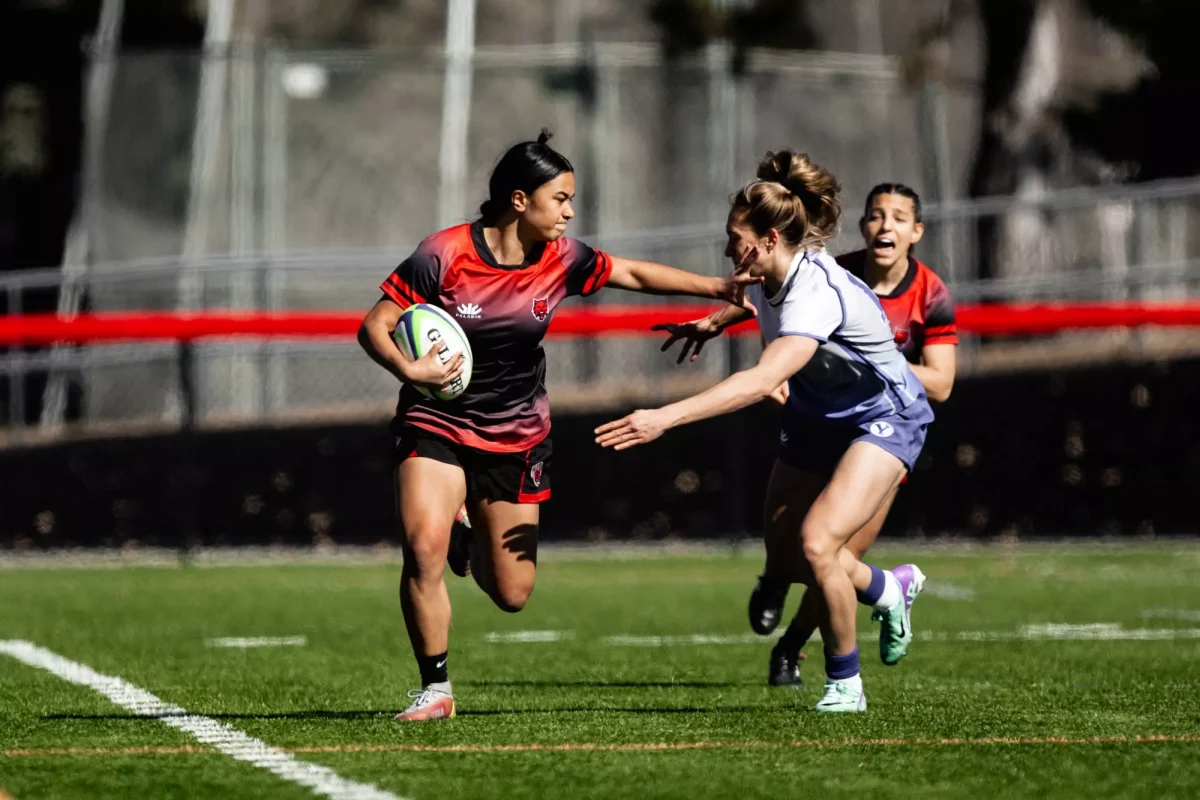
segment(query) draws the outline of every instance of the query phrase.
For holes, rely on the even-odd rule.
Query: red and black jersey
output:
[[[928,267],[909,255],[907,272],[898,286],[889,294],[878,297],[891,324],[897,346],[910,363],[919,363],[923,349],[928,344],[958,344],[954,304],[946,284]],[[867,252],[861,250],[839,256],[837,260],[841,266],[864,282]]]
[[[470,341],[474,362],[469,388],[453,401],[429,400],[407,385],[402,388],[394,427],[414,425],[462,445],[492,452],[522,452],[541,441],[550,431],[549,403],[544,383],[545,357],[541,344],[557,306],[570,295],[591,295],[607,283],[612,267],[611,257],[567,236],[535,248],[520,265],[499,265],[484,238],[481,222],[448,228],[427,238],[380,286],[385,294],[404,309],[416,303],[428,303],[444,309],[456,319]]]

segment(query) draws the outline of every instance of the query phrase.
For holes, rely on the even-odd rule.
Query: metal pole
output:
[[[584,191],[587,199],[593,234],[599,240],[620,230],[620,210],[618,194],[615,190],[616,176],[620,174],[620,115],[621,111],[619,67],[604,58],[599,45],[589,42],[586,53],[591,62],[597,85],[594,113],[589,115],[587,135],[592,179]],[[629,366],[621,354],[621,346],[590,339],[581,344],[581,371],[588,382],[607,379],[605,362],[616,361],[617,375],[626,375]],[[605,298],[601,295],[595,302],[603,303]]]
[[[581,25],[580,0],[557,0],[554,4],[554,44],[558,47],[576,46],[576,52],[580,53],[579,62],[571,65],[571,70],[577,74],[583,69],[583,50],[579,47],[581,40]],[[576,93],[570,92],[559,97],[556,104],[557,113],[555,119],[556,144],[570,152],[576,150],[577,127],[576,122],[580,114],[580,104]]]
[[[209,0],[198,101],[193,137],[187,220],[182,251],[184,271],[181,277],[179,306],[188,310],[199,306],[201,285],[198,278],[187,269],[187,262],[203,255],[207,248],[208,226],[214,194],[225,101],[225,91],[229,62],[229,43],[232,30],[235,0]]]
[[[927,76],[920,90],[918,98],[920,137],[923,154],[925,193],[931,202],[943,207],[953,199],[949,159],[950,144],[947,127],[946,99],[942,88],[933,77]],[[950,226],[954,224],[948,221],[937,226],[934,248],[936,259],[935,264],[945,277],[952,281],[962,280],[965,276],[962,265],[956,263],[951,245]]]
[[[277,257],[287,250],[288,118],[288,99],[283,87],[283,75],[287,65],[287,55],[281,50],[272,50],[267,53],[264,110],[264,124],[265,128],[263,169],[264,199],[264,249],[268,260],[263,267],[263,307],[273,311],[282,308],[284,274],[274,266]],[[264,345],[266,349],[266,379],[263,383],[262,413],[264,419],[286,403],[285,363],[277,343],[268,340]]]
[[[208,230],[217,179],[217,167],[224,114],[225,92],[229,62],[229,43],[233,25],[235,0],[209,0],[198,100],[193,138],[187,219],[181,256],[177,306],[192,311],[201,307],[203,295],[202,277],[192,268],[194,264],[208,249]],[[183,410],[176,408],[176,393],[167,393],[164,402],[164,418],[170,418]]]
[[[447,15],[441,146],[439,162],[440,179],[438,227],[446,227],[461,219],[466,209],[466,184],[468,161],[467,157],[475,34],[476,0],[449,0]]]
[[[235,256],[246,257],[257,248],[258,215],[256,211],[256,138],[258,62],[253,52],[244,53],[232,64],[232,190],[230,206],[231,249]],[[261,392],[257,386],[261,379],[256,363],[256,354],[261,347],[253,343],[239,343],[231,355],[230,406],[231,412],[245,419],[257,413]],[[229,307],[241,310],[254,309],[255,277],[254,269],[242,268],[230,274]]]
[[[57,301],[57,311],[60,316],[69,317],[77,313],[82,300],[83,288],[91,259],[90,229],[100,200],[101,186],[101,164],[124,13],[124,0],[103,0],[90,56],[84,109],[85,139],[82,163],[82,183],[77,205],[66,238],[62,268],[63,278]],[[65,367],[68,346],[56,345],[51,352],[50,372],[44,394],[41,426],[46,430],[62,425],[67,399]]]
[[[880,0],[855,0],[855,11],[859,53],[881,55],[885,53],[885,47],[883,37],[882,12]]]
[[[200,509],[199,494],[201,481],[195,453],[195,434],[197,418],[197,399],[195,381],[194,342],[185,340],[178,343],[177,360],[179,372],[179,399],[181,407],[181,417],[179,437],[179,463],[178,482],[181,540],[180,558],[184,567],[190,564],[192,554],[199,540],[199,519]]]
[[[273,256],[287,250],[287,233],[288,99],[283,87],[283,77],[287,64],[287,54],[277,49],[271,49],[265,54],[263,186],[264,226],[263,235],[265,252]]]
[[[553,0],[554,10],[554,39],[556,44],[568,44],[580,42],[581,20],[581,0]]]

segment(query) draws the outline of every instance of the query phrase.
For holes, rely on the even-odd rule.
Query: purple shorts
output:
[[[924,444],[928,427],[934,416],[927,402],[921,401],[897,414],[855,424],[838,426],[826,420],[804,416],[789,406],[785,407],[780,441],[779,460],[797,469],[831,475],[841,458],[854,442],[867,441],[896,456],[911,473]]]

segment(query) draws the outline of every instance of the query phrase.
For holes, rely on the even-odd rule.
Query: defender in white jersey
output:
[[[915,405],[928,410],[924,389],[895,345],[890,323],[876,295],[861,281],[842,268],[823,247],[795,252],[781,287],[771,294],[763,284],[749,286],[747,292],[758,311],[759,326],[768,346],[782,336],[805,336],[818,342],[816,351],[804,368],[788,379],[790,393],[788,403],[796,413],[849,425],[858,425],[901,413]],[[903,460],[909,461],[904,447],[887,448]]]
[[[891,328],[876,295],[828,256],[823,244],[836,230],[840,213],[839,186],[833,176],[801,155],[788,151],[769,155],[759,167],[757,180],[735,195],[727,225],[727,255],[740,268],[765,279],[761,287],[751,287],[766,345],[758,364],[689,399],[654,410],[641,410],[597,429],[597,443],[620,450],[651,441],[672,427],[744,408],[776,392],[786,380],[789,387],[780,450],[768,488],[764,524],[768,561],[751,600],[752,625],[763,634],[777,625],[788,585],[798,581],[816,587],[824,600],[825,693],[816,711],[850,712],[866,710],[856,642],[855,599],[873,607],[881,624],[880,651],[885,664],[897,663],[912,641],[910,610],[925,578],[913,564],[887,571],[861,563],[844,545],[874,516],[914,464],[933,416],[921,385],[894,344]],[[811,474],[794,464],[796,454],[831,437],[841,443],[829,478],[814,485]],[[800,434],[815,427],[831,435]]]

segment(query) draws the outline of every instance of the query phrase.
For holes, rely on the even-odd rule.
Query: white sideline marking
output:
[[[1130,640],[1164,640],[1200,638],[1200,629],[1138,629],[1126,630],[1118,623],[1093,623],[1080,625],[1058,624],[1026,625],[1021,630],[1022,637],[1031,640],[1049,639],[1058,640],[1098,640],[1107,641]]]
[[[286,637],[226,637],[210,639],[205,642],[208,647],[225,648],[246,648],[269,647],[302,646],[307,644],[306,636],[288,636]]]
[[[1166,608],[1148,609],[1143,611],[1141,615],[1144,618],[1170,619],[1193,622],[1200,622],[1200,610],[1190,610]]]
[[[986,642],[1043,641],[1162,641],[1182,639],[1200,639],[1200,629],[1125,629],[1118,623],[1061,624],[1051,623],[1024,626],[1016,632],[996,631],[976,631],[942,632],[919,631],[914,635],[918,640],[944,642],[949,641]]]
[[[924,586],[921,594],[927,594],[935,598],[948,601],[973,601],[977,594],[972,588],[928,580]]]
[[[1159,641],[1200,639],[1200,628],[1180,629],[1124,629],[1119,623],[1051,624],[1027,625],[1016,631],[915,631],[914,638],[919,641],[945,642],[1085,641]],[[606,637],[601,642],[608,646],[647,647],[663,647],[709,645],[747,645],[774,642],[781,633],[762,638],[754,634],[728,635],[699,634],[674,636],[643,636],[623,635]],[[879,635],[873,631],[864,631],[860,628],[858,641],[875,641]],[[809,641],[821,641],[817,632]]]
[[[574,632],[569,630],[523,630],[521,631],[497,632],[489,632],[484,635],[484,641],[491,643],[544,643],[561,641],[574,638]]]
[[[708,645],[739,645],[756,644],[772,640],[777,637],[762,637],[749,632],[749,634],[725,635],[700,634],[673,636],[646,636],[622,635],[606,637],[603,642],[606,646],[657,647]]]
[[[244,761],[266,770],[285,780],[304,786],[319,795],[340,800],[405,800],[398,796],[368,784],[362,784],[343,778],[328,768],[297,759],[290,754],[267,744],[215,719],[193,714],[117,677],[100,674],[83,664],[71,661],[28,641],[0,639],[0,651],[30,666],[45,670],[68,682],[92,689],[138,716],[157,718],[165,724],[191,735],[197,740],[239,761]]]

